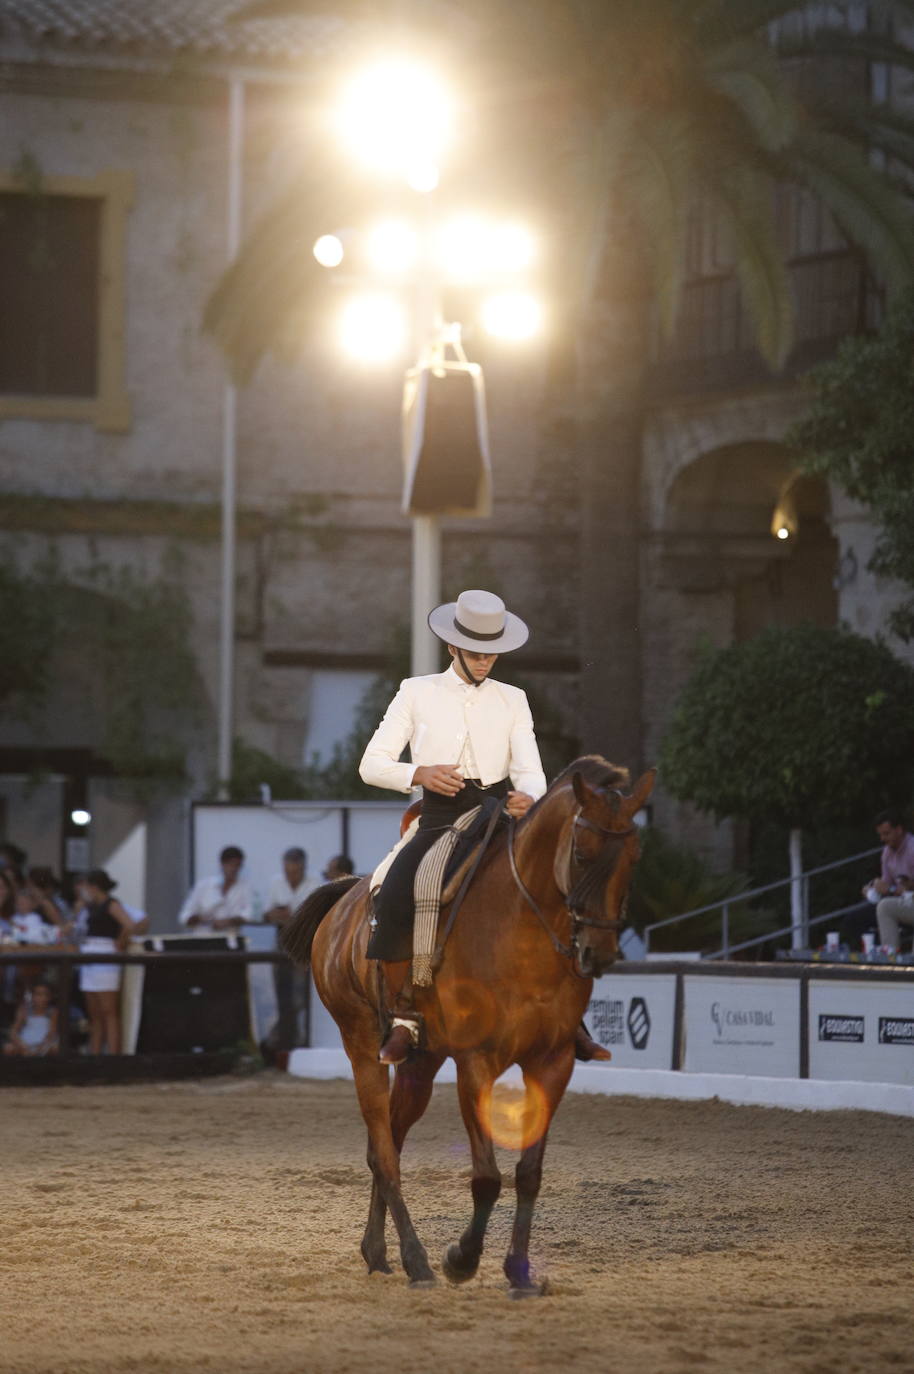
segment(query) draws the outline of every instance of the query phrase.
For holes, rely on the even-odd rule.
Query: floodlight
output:
[[[403,353],[408,337],[408,323],[404,308],[396,297],[379,293],[370,293],[351,299],[344,308],[340,319],[339,338],[345,351],[360,360],[372,364],[383,364]]]
[[[373,267],[380,272],[387,274],[401,274],[407,271],[415,261],[417,249],[417,234],[410,225],[401,221],[389,221],[380,224],[370,231],[367,243],[367,255]]]
[[[71,811],[70,818],[73,824],[79,826],[85,826],[89,824],[91,820],[91,813],[87,810],[83,808],[76,808]]]
[[[502,293],[485,300],[482,309],[482,320],[485,330],[494,336],[518,341],[528,339],[542,330],[543,314],[540,303],[530,295],[519,293]]]
[[[494,273],[500,274],[524,271],[531,266],[536,256],[536,245],[533,235],[523,225],[512,223],[502,223],[491,227],[487,251],[489,269]]]
[[[487,268],[490,246],[490,232],[484,221],[474,216],[465,215],[444,225],[438,235],[438,257],[440,269],[451,279],[461,282],[473,281],[483,275]]]
[[[425,67],[403,59],[390,59],[379,63],[355,75],[344,89],[337,115],[337,125],[344,142],[359,160],[386,174],[407,177],[415,168],[436,168],[439,156],[448,143],[453,120],[452,103],[448,93],[434,73]]]
[[[327,234],[319,237],[313,247],[313,253],[315,258],[320,265],[327,268],[335,268],[341,263],[344,255],[344,249],[341,240],[335,235]]]

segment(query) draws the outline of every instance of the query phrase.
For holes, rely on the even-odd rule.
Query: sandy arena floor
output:
[[[914,1121],[860,1113],[813,1114],[702,1103],[679,1104],[568,1095],[553,1128],[534,1239],[536,1266],[552,1287],[549,1297],[516,1304],[506,1299],[501,1271],[513,1199],[508,1175],[478,1278],[466,1286],[410,1293],[402,1276],[367,1278],[358,1251],[368,1200],[362,1129],[349,1083],[311,1084],[272,1073],[178,1085],[0,1090],[0,1276],[0,1371],[4,1374],[103,1374],[130,1371],[308,1374],[313,1371],[518,1374],[562,1370],[655,1374],[688,1370],[826,1374],[914,1370],[910,1314],[914,1277]],[[442,1086],[406,1147],[405,1185],[415,1221],[435,1263],[469,1218],[468,1153],[453,1087]],[[506,1175],[516,1156],[501,1154]]]

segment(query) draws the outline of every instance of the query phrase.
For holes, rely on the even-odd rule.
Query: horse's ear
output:
[[[575,796],[579,804],[583,806],[587,803],[588,799],[591,794],[591,790],[585,782],[581,773],[577,771],[572,775],[572,785]]]
[[[643,807],[653,790],[656,781],[657,771],[656,767],[652,767],[644,773],[635,785],[627,802],[627,808],[632,815]]]

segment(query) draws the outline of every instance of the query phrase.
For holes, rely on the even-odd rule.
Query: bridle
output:
[[[597,919],[578,909],[573,903],[574,885],[564,894],[564,904],[571,921],[571,936],[569,944],[565,945],[557,936],[541,907],[523,881],[518,868],[515,850],[516,818],[512,817],[509,824],[508,851],[511,873],[520,894],[536,915],[557,953],[570,960],[575,975],[587,979],[593,976],[582,968],[579,935],[582,928],[587,927],[620,933],[625,927],[624,919]],[[607,844],[611,840],[624,840],[638,829],[632,825],[623,830],[613,830],[603,827],[583,816],[579,805],[572,818],[572,861],[582,867],[589,861],[583,859],[575,843],[575,836],[578,826],[603,836]]]

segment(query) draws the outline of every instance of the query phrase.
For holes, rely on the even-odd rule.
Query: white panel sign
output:
[[[343,807],[338,803],[313,802],[251,806],[198,805],[193,808],[194,880],[218,872],[218,854],[225,845],[237,844],[245,854],[244,876],[257,893],[262,911],[272,878],[282,871],[282,854],[288,847],[301,846],[308,854],[308,877],[320,882],[322,872],[330,858],[343,850]],[[412,798],[404,795],[403,804],[363,802],[349,804],[349,850],[358,873],[371,872],[398,839],[400,817]]]
[[[618,1066],[669,1070],[672,1066],[675,993],[675,975],[642,976],[610,974],[596,980],[586,1014],[587,1025],[594,1039],[612,1051],[613,1063]]]
[[[685,1041],[685,1071],[788,1077],[797,1077],[799,1070],[799,980],[727,977],[702,977],[686,975],[684,979]]]
[[[914,982],[901,982],[823,981],[811,979],[809,987],[809,1077],[821,1079],[914,1084]]]

